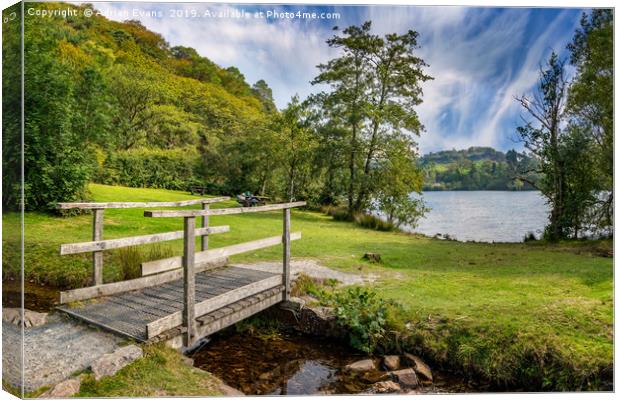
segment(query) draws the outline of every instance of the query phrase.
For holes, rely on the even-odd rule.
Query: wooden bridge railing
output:
[[[157,329],[162,330],[168,327],[178,326],[178,322],[182,322],[185,333],[184,346],[191,346],[196,339],[195,317],[197,308],[200,312],[200,304],[195,304],[195,285],[196,261],[203,262],[221,254],[235,254],[276,244],[280,241],[283,245],[283,272],[282,283],[285,287],[283,300],[288,300],[290,296],[290,241],[301,237],[300,233],[290,234],[290,208],[305,206],[306,202],[292,202],[290,203],[276,204],[247,208],[231,208],[208,210],[157,210],[144,212],[144,217],[184,217],[184,245],[183,257],[160,260],[146,267],[149,271],[160,272],[168,270],[178,270],[179,261],[183,268],[184,293],[183,310],[181,315],[173,314],[162,320],[157,321],[157,327],[150,325],[147,329]],[[207,217],[213,215],[226,215],[270,211],[283,210],[283,233],[281,238],[269,238],[199,253],[195,253],[195,217]]]
[[[180,207],[201,204],[203,210],[208,210],[210,204],[229,200],[229,197],[215,197],[173,202],[102,202],[98,203],[88,202],[58,203],[57,208],[66,210],[71,209],[93,210],[92,241],[88,242],[65,244],[61,245],[60,254],[63,255],[93,252],[93,286],[103,285],[103,251],[113,249],[131,246],[179,239],[183,238],[183,231],[170,232],[108,240],[103,240],[104,214],[105,209],[149,208],[166,207]],[[208,234],[228,232],[229,226],[209,227],[209,216],[203,216],[201,228],[196,230],[195,234],[201,237],[201,246],[203,251],[208,250]]]

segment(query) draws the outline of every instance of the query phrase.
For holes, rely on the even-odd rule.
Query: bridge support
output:
[[[184,280],[183,325],[186,329],[185,338],[184,343],[185,347],[191,347],[195,339],[195,262],[195,217],[184,217],[184,249],[183,260]]]

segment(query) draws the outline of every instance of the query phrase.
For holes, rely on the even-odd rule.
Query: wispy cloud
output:
[[[138,17],[148,28],[160,33],[173,45],[190,46],[220,65],[238,67],[251,83],[264,78],[272,88],[277,105],[283,108],[294,94],[304,97],[318,89],[309,83],[317,73],[316,66],[338,54],[324,43],[333,33],[331,29],[335,24],[342,27],[371,20],[376,33],[402,32],[412,28],[420,33],[420,56],[430,64],[428,71],[435,79],[424,84],[424,102],[417,110],[427,131],[418,139],[423,152],[480,145],[486,145],[506,149],[517,146],[511,140],[519,120],[519,109],[513,97],[531,91],[536,84],[539,66],[552,50],[563,51],[578,22],[580,11],[518,8],[508,9],[453,7],[355,6],[328,7],[300,6],[295,9],[318,11],[336,11],[341,19],[332,21],[274,20],[248,18],[194,19],[171,19],[165,11],[171,5],[151,4],[165,12],[163,18]],[[186,11],[228,12],[243,9],[247,12],[272,9],[279,6],[256,5],[174,4],[175,9]],[[99,3],[98,8],[147,8],[149,4]]]

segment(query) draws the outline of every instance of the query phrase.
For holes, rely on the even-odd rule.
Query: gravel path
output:
[[[291,262],[291,274],[293,279],[301,273],[303,273],[311,277],[321,279],[335,279],[339,281],[344,285],[360,284],[376,280],[377,276],[373,274],[361,275],[341,272],[321,265],[318,261],[311,259],[293,259]],[[266,271],[276,273],[281,273],[282,269],[282,262],[258,262],[251,264],[233,264],[234,266],[239,267]]]
[[[28,392],[43,386],[55,384],[69,377],[75,372],[80,371],[90,366],[92,362],[104,354],[114,351],[122,341],[119,337],[75,321],[63,315],[57,314],[50,314],[45,325],[26,329],[24,338],[25,376],[24,389]],[[3,344],[2,360],[3,366],[3,379],[14,387],[20,387],[20,367],[21,363],[20,354],[21,336],[19,327],[10,323],[2,321]]]

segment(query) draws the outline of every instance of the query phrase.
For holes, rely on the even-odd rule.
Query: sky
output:
[[[562,56],[567,56],[566,46],[571,40],[583,10],[548,8],[489,8],[438,6],[312,6],[294,5],[290,6],[180,3],[94,3],[96,8],[115,20],[138,19],[149,29],[161,34],[172,45],[190,46],[222,67],[236,66],[251,84],[263,78],[272,88],[276,105],[282,109],[296,93],[302,98],[325,87],[311,86],[310,81],[318,74],[317,65],[337,56],[338,52],[324,42],[334,34],[333,27],[343,28],[370,20],[376,34],[403,33],[410,29],[418,31],[420,48],[416,53],[430,65],[425,71],[435,79],[423,84],[423,103],[416,109],[426,130],[417,140],[422,153],[447,149],[460,149],[472,146],[491,146],[503,151],[521,148],[515,137],[516,127],[522,123],[522,112],[513,97],[529,93],[535,88],[540,67],[554,50]],[[332,13],[332,19],[268,18],[268,10],[280,12],[300,12]],[[263,17],[254,13],[262,11]]]

